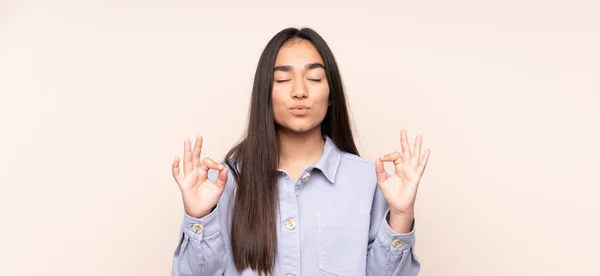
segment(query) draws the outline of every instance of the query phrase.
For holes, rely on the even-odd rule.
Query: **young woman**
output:
[[[227,154],[224,162],[219,163],[207,157],[201,159],[202,137],[197,136],[193,149],[188,138],[184,143],[183,175],[176,156],[172,166],[173,175],[181,191],[185,210],[179,243],[174,254],[172,275],[338,275],[342,276],[369,275],[417,275],[421,266],[413,251],[415,241],[414,206],[418,185],[427,163],[430,150],[421,153],[422,136],[417,136],[411,151],[405,129],[400,132],[401,153],[395,152],[379,158],[373,163],[359,157],[352,134],[343,86],[334,56],[325,41],[312,29],[287,28],[275,35],[268,43],[259,60],[252,91],[249,122],[244,139]],[[395,173],[390,175],[385,172],[383,162],[394,162]]]

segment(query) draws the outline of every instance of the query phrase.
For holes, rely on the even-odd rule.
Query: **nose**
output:
[[[292,90],[292,98],[297,99],[302,99],[307,97],[308,96],[308,92],[305,85],[304,81],[300,80],[294,82],[294,86]]]

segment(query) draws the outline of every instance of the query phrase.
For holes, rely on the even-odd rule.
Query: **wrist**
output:
[[[209,215],[216,206],[208,208],[206,207],[191,207],[184,203],[184,209],[187,214],[191,217],[196,218],[201,218],[206,216]]]
[[[402,212],[394,211],[390,210],[389,220],[388,222],[390,227],[396,232],[402,234],[409,233],[412,228],[412,224],[414,220],[414,212]]]
[[[392,208],[390,208],[390,216],[407,217],[413,217],[414,219],[414,209],[413,209],[406,211],[402,211],[396,210]]]
[[[193,218],[199,219],[204,217],[208,215],[211,212],[203,211],[192,210],[185,208],[184,209],[187,215]]]

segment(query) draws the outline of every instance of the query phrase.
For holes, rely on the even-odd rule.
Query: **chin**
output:
[[[285,129],[290,132],[297,133],[305,133],[310,131],[314,129],[318,124],[316,126],[310,125],[287,125],[281,126]]]

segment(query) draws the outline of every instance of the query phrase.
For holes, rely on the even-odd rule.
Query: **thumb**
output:
[[[385,170],[384,165],[380,158],[377,158],[375,162],[376,168],[376,173],[378,184],[382,184],[388,178]]]

